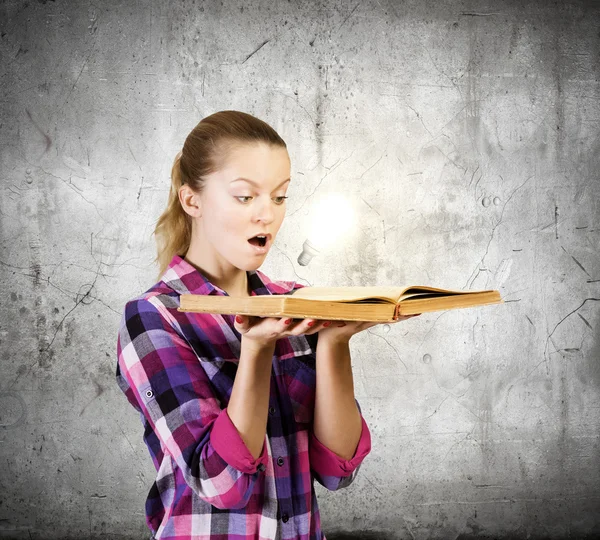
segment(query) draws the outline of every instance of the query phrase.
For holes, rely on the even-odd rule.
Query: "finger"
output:
[[[304,319],[299,321],[299,322],[291,331],[293,335],[309,335],[314,333],[321,329],[322,327],[321,323],[326,321],[322,321],[313,319]]]
[[[300,326],[304,328],[303,334],[311,334],[317,331],[321,328],[324,321],[320,320],[312,319],[304,319]]]
[[[238,332],[243,333],[245,333],[248,329],[248,317],[241,315],[236,315],[234,319],[234,326]]]
[[[234,327],[242,334],[248,332],[252,327],[256,323],[257,317],[252,317],[244,315],[236,315],[234,321]]]

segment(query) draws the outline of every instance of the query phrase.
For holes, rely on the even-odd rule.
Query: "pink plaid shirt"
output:
[[[144,430],[143,437],[158,473],[146,500],[146,519],[155,539],[186,540],[263,540],[280,539],[324,540],[313,482],[317,481],[331,491],[346,487],[354,480],[361,462],[370,451],[370,434],[363,417],[361,438],[353,458],[346,461],[321,444],[312,431],[315,394],[315,363],[318,334],[293,336],[278,340],[273,358],[267,431],[262,452],[255,460],[227,414],[227,407],[240,357],[241,337],[234,327],[233,316],[179,312],[180,295],[184,293],[226,295],[225,291],[213,285],[182,257],[175,255],[159,282],[126,304],[120,325],[117,343],[117,382],[131,404],[140,414]],[[272,281],[259,270],[247,272],[252,295],[289,293],[302,285],[288,281]]]

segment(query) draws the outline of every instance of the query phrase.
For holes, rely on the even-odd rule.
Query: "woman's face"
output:
[[[234,146],[221,169],[207,176],[205,188],[200,197],[202,210],[201,220],[205,238],[211,246],[220,263],[228,262],[238,268],[245,270],[255,270],[261,266],[274,241],[285,215],[286,209],[285,197],[290,181],[290,160],[287,150],[283,147],[258,143]],[[257,235],[267,235],[265,247],[256,246],[248,241]]]

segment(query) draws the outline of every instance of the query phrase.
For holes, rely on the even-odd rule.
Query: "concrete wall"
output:
[[[268,120],[288,142],[293,164],[288,214],[275,245],[262,269],[271,277],[318,285],[420,284],[461,289],[499,289],[505,305],[424,315],[386,329],[381,325],[354,337],[351,342],[357,394],[373,435],[373,449],[353,487],[333,494],[319,488],[323,524],[330,538],[589,538],[600,536],[600,137],[600,8],[578,1],[556,2],[282,1],[88,2],[0,1],[1,123],[1,261],[2,296],[0,386],[0,538],[31,539],[79,538],[147,539],[142,505],[155,473],[142,439],[141,422],[115,384],[116,335],[123,304],[155,282],[153,226],[167,199],[171,162],[188,132],[204,116],[221,109],[241,109]],[[359,226],[345,241],[304,268],[296,263],[313,203],[329,190],[343,192],[359,209]]]

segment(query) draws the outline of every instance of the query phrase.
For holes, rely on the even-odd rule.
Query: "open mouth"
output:
[[[258,235],[254,237],[253,237],[248,240],[248,242],[255,246],[262,247],[264,247],[267,243],[267,236],[265,235]]]

